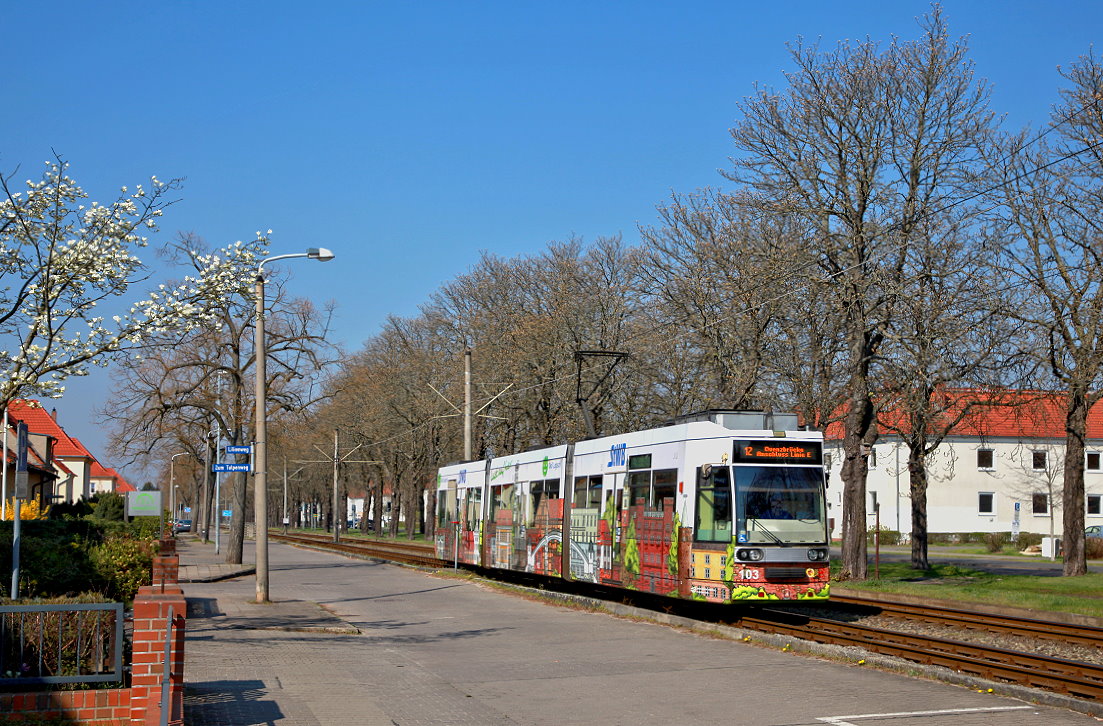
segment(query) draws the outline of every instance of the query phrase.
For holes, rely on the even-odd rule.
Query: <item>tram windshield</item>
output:
[[[734,470],[735,486],[736,541],[740,543],[759,543],[790,544],[823,543],[825,537],[824,518],[823,473],[821,469],[812,467],[735,466]]]

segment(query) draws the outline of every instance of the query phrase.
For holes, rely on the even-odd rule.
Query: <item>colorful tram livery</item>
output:
[[[829,597],[828,548],[821,432],[772,430],[776,422],[797,428],[795,416],[710,410],[669,426],[442,467],[438,477],[436,551],[441,558],[487,567],[516,570],[717,603],[757,600],[817,600]]]

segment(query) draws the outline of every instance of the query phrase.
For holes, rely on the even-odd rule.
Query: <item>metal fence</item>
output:
[[[100,683],[121,682],[124,678],[123,648],[124,636],[123,607],[121,603],[88,603],[76,604],[0,605],[0,687],[9,689],[14,685],[20,686],[45,684]]]

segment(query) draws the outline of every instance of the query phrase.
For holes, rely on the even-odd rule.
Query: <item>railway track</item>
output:
[[[940,666],[984,679],[1008,682],[1052,691],[1103,704],[1103,666],[1090,663],[952,639],[867,626],[828,617],[814,617],[797,610],[759,607],[744,610],[733,624],[747,630],[778,634],[819,643],[859,647],[873,653],[888,655],[923,664]],[[866,609],[892,618],[933,623],[953,627],[1078,644],[1093,648],[1103,648],[1103,629],[1016,616],[1003,616],[943,606],[909,604],[881,599],[870,599],[847,595],[832,598],[834,605]],[[336,544],[327,535],[272,535],[275,540],[367,557],[374,557],[427,567],[450,567],[453,563],[436,558],[432,544],[347,538]]]
[[[786,635],[825,644],[860,647],[871,652],[898,657],[917,663],[940,666],[982,678],[1039,688],[1093,701],[1103,701],[1103,666],[949,639],[905,633],[823,618],[804,616],[791,610],[760,609],[759,616],[743,616],[737,624],[746,629]]]
[[[944,606],[930,605],[919,605],[897,601],[851,596],[832,595],[831,602],[836,605],[863,609],[893,618],[950,626],[970,630],[981,630],[986,632],[1055,641],[1067,644],[1071,643],[1103,649],[1103,628],[1048,620],[1040,620],[1022,616],[987,613]]]
[[[395,540],[371,540],[345,536],[339,543],[332,542],[332,536],[299,533],[286,535],[273,532],[268,536],[273,540],[345,553],[363,557],[371,557],[427,567],[442,567],[448,564],[436,557],[433,546],[428,544]]]

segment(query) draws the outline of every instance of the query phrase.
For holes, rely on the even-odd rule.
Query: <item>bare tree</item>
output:
[[[798,42],[789,54],[796,69],[786,74],[787,89],[760,88],[740,105],[741,118],[731,132],[738,153],[727,176],[748,189],[747,202],[763,211],[803,216],[815,234],[807,239],[808,251],[820,265],[840,315],[847,348],[844,376],[847,393],[844,411],[843,577],[866,577],[865,488],[868,467],[864,452],[876,439],[877,358],[896,313],[909,250],[930,212],[952,205],[964,195],[963,182],[991,120],[984,83],[975,83],[964,40],[951,40],[939,7],[922,20],[922,35],[916,42],[894,38],[883,51],[871,40],[856,43],[845,41],[828,51]]]
[[[114,453],[126,457],[146,457],[167,441],[182,443],[182,431],[194,436],[199,426],[210,425],[216,439],[230,446],[250,443],[254,405],[251,399],[255,353],[253,346],[254,307],[246,287],[222,309],[214,323],[181,336],[151,338],[142,357],[119,366],[112,405],[100,413],[114,424],[110,445]],[[274,288],[266,321],[269,360],[268,373],[269,408],[273,417],[280,412],[296,414],[312,405],[310,381],[332,360],[333,348],[325,341],[329,312],[318,311],[309,301],[289,298],[282,283],[269,282],[269,289]],[[247,507],[247,476],[237,473],[231,476],[230,508],[232,512],[227,562],[241,563]],[[202,241],[185,235],[176,251],[194,260]]]
[[[1002,183],[997,190],[999,209],[992,229],[1009,285],[1025,292],[1018,316],[1040,344],[1037,348],[1039,363],[1065,393],[1066,448],[1062,490],[1063,502],[1064,574],[1073,576],[1087,573],[1084,543],[1084,485],[1085,445],[1088,412],[1101,398],[1100,376],[1103,371],[1103,225],[1103,76],[1103,65],[1089,53],[1061,73],[1070,84],[1052,115],[1053,138],[1031,145],[1026,131],[1009,139],[1003,148]]]

